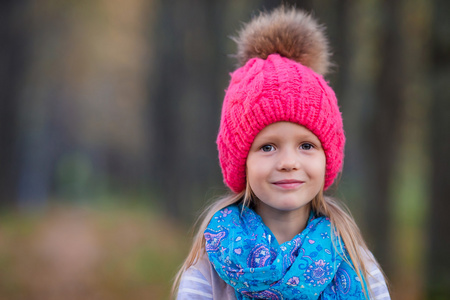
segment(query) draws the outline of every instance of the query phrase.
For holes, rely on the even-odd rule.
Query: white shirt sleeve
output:
[[[181,279],[178,293],[177,300],[199,300],[197,299],[205,300],[209,299],[232,300],[236,300],[235,292],[234,289],[223,281],[212,266],[206,254],[202,254],[196,263],[186,270]]]
[[[212,288],[211,284],[209,283],[200,271],[193,266],[192,266],[186,270],[181,279],[178,293],[177,300],[200,300],[213,299]]]
[[[372,292],[371,299],[376,300],[387,300],[391,299],[388,288],[382,273],[378,267],[377,263],[375,263],[375,259],[371,253],[369,253],[369,257],[366,257],[366,265],[368,273],[367,283],[370,288]]]

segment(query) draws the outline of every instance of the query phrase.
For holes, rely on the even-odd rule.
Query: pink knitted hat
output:
[[[246,160],[254,138],[264,127],[275,122],[286,121],[303,125],[316,135],[320,140],[326,156],[326,169],[324,190],[330,186],[342,168],[343,162],[345,138],[342,119],[334,92],[320,74],[325,74],[329,65],[329,57],[328,46],[321,26],[308,15],[300,11],[282,7],[268,14],[264,13],[245,26],[236,40],[238,44],[238,58],[243,65],[231,74],[231,81],[224,98],[219,133],[217,139],[219,158],[225,183],[235,192],[241,192],[246,187]]]

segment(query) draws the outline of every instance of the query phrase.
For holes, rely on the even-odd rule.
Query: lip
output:
[[[293,179],[284,179],[286,180],[281,180],[273,182],[274,185],[281,188],[286,189],[294,189],[298,187],[304,183],[304,181]]]

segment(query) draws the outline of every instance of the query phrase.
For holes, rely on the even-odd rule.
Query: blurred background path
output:
[[[132,209],[125,207],[115,207],[108,210],[65,205],[61,207],[55,207],[40,215],[18,214],[2,215],[0,222],[0,267],[1,271],[0,288],[0,299],[40,299],[45,300],[74,299],[168,299],[173,273],[185,255],[185,250],[188,246],[185,232],[167,221],[144,210]]]

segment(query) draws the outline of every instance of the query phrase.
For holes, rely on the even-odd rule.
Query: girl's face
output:
[[[309,204],[322,188],[324,183],[326,160],[320,141],[311,131],[300,125],[288,122],[279,122],[269,125],[259,132],[252,145],[247,158],[247,180],[252,190],[259,200],[258,205],[258,210],[285,212],[292,211],[309,210]]]

